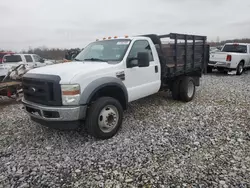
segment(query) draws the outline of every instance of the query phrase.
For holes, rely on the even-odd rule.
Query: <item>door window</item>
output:
[[[29,55],[25,55],[26,62],[33,62],[32,57]]]
[[[130,58],[132,59],[136,59],[131,61],[133,62],[131,63],[136,64],[138,64],[138,60],[136,60],[137,56],[138,52],[147,52],[149,54],[149,58],[150,62],[153,61],[154,61],[152,53],[152,51],[148,42],[149,41],[143,40],[138,41],[134,42],[133,46],[132,47],[128,56],[129,60]]]
[[[41,58],[41,57],[37,55],[33,55],[33,57],[35,61],[36,62],[40,62]]]

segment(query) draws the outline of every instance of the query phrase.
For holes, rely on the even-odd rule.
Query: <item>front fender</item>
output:
[[[122,89],[124,93],[126,101],[127,104],[128,102],[128,92],[125,85],[124,84],[120,79],[112,77],[103,77],[98,79],[97,79],[93,81],[86,87],[81,95],[79,103],[81,104],[79,105],[85,105],[90,103],[91,99],[96,92],[102,88],[108,86],[116,86]]]

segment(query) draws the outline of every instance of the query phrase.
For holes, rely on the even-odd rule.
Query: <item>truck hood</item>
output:
[[[89,76],[87,75],[91,75],[94,73],[98,72],[103,73],[103,70],[107,69],[111,69],[109,68],[114,66],[114,65],[106,63],[107,62],[94,62],[90,61],[92,62],[73,62],[57,64],[52,65],[38,68],[33,69],[28,72],[28,73],[37,74],[53,75],[57,75],[61,77],[61,82],[64,83],[70,83],[71,79],[77,75],[79,74]]]

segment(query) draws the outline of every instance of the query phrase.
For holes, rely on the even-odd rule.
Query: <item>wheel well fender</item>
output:
[[[120,79],[111,77],[103,77],[105,78],[100,78],[90,83],[84,90],[80,98],[80,104],[83,105],[88,105],[93,101],[100,97],[108,96],[117,99],[122,105],[124,109],[127,109],[128,99],[128,93],[126,88],[124,84]]]
[[[243,59],[238,63],[241,63],[242,61],[244,67],[245,63],[245,60]]]

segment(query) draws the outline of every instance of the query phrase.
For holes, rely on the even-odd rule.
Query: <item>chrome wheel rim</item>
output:
[[[194,83],[191,81],[189,81],[188,86],[188,93],[187,94],[190,99],[193,95],[194,93]]]
[[[98,117],[98,123],[99,127],[104,133],[108,133],[112,131],[117,126],[119,119],[119,115],[118,111],[116,107],[112,105],[106,105],[101,111]]]

